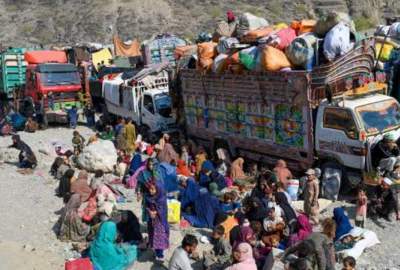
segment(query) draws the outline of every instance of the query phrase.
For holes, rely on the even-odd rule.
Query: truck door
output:
[[[319,108],[321,110],[318,115],[316,131],[316,149],[320,157],[331,158],[336,160],[346,167],[364,170],[366,156],[365,143],[358,139],[359,130],[354,119],[353,114],[350,110],[344,108],[334,107]]]
[[[155,112],[155,108],[152,96],[145,93],[142,97],[142,101],[141,120],[141,124],[144,125],[148,126],[151,130],[152,132],[157,130],[157,118]]]

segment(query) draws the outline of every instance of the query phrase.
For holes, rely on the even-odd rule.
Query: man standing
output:
[[[310,222],[314,225],[317,225],[319,222],[319,206],[318,202],[319,190],[319,185],[318,180],[315,175],[315,170],[309,168],[306,172],[307,180],[305,189],[304,200],[304,211],[308,216],[310,218]]]
[[[127,145],[127,151],[130,155],[132,153],[135,148],[136,136],[136,132],[135,127],[132,123],[132,119],[130,118],[128,118],[126,122],[128,123],[125,126],[124,133],[124,137]]]
[[[176,248],[170,260],[168,270],[193,270],[193,269],[191,265],[189,256],[194,254],[198,244],[198,242],[197,238],[193,235],[188,234],[184,238],[180,247]]]

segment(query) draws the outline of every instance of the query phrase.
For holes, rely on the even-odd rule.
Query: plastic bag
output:
[[[294,30],[291,28],[286,28],[277,32],[276,34],[279,39],[279,42],[276,47],[279,49],[284,50],[285,50],[297,36],[295,30]]]
[[[170,199],[167,201],[168,209],[168,223],[170,223],[175,224],[180,222],[181,210],[181,204],[178,200],[174,199]]]
[[[269,25],[268,21],[263,18],[258,17],[250,13],[243,13],[239,18],[239,23],[237,29],[237,33],[239,37],[243,36],[247,34],[247,32],[261,28],[265,27]]]
[[[235,38],[223,37],[221,37],[218,44],[217,49],[218,53],[226,54],[227,53],[233,48],[235,44],[239,44],[239,40]]]
[[[341,56],[345,54],[351,50],[353,46],[350,42],[350,30],[348,26],[347,26],[342,22],[338,24],[328,32],[325,38],[323,46],[323,51],[325,56],[327,60],[332,61],[336,58]]]
[[[292,179],[288,181],[287,190],[288,193],[292,200],[292,201],[296,201],[298,200],[299,184],[299,180],[296,179]]]
[[[382,43],[376,43],[375,46],[376,58],[380,57],[379,58],[379,60],[385,62],[389,60],[390,56],[391,53],[394,47],[393,45],[386,43],[382,45]]]
[[[262,56],[261,61],[265,70],[268,71],[278,71],[284,68],[290,68],[291,64],[286,56],[281,50],[274,48],[270,46],[266,46],[263,50],[262,52]]]
[[[314,47],[317,41],[317,37],[314,34],[310,33],[298,37],[287,47],[286,51],[286,55],[293,65],[307,69],[311,69],[315,58],[315,51]]]
[[[274,28],[269,26],[268,26],[266,27],[265,27],[251,31],[248,32],[242,39],[243,42],[254,42],[261,38],[265,37],[271,34],[274,30]]]
[[[259,52],[258,48],[254,46],[247,49],[241,50],[239,53],[239,59],[241,64],[249,70],[253,70],[256,68],[257,64],[257,59]]]
[[[300,35],[306,33],[313,32],[317,22],[314,20],[306,20],[296,21],[296,20],[292,22],[290,27],[296,31],[298,35]]]
[[[226,68],[226,60],[228,57],[228,55],[224,54],[219,54],[215,59],[212,66],[212,70],[213,72],[218,74],[223,72]]]

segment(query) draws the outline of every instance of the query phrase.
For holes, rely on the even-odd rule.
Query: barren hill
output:
[[[231,9],[237,13],[248,12],[264,17],[271,22],[288,22],[295,18],[313,18],[327,10],[338,10],[347,12],[351,14],[360,28],[368,28],[383,20],[383,13],[388,12],[398,14],[400,10],[400,0],[0,0],[0,42],[5,46],[25,46],[41,44],[72,44],[79,41],[110,43],[112,34],[117,33],[124,39],[138,38],[142,40],[150,37],[155,34],[169,32],[181,35],[188,38],[195,38],[199,32],[206,30],[211,31],[216,21],[223,18],[227,10]]]

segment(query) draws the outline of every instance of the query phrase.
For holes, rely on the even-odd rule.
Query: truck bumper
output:
[[[49,111],[47,113],[46,111],[47,122],[52,123],[59,123],[64,124],[68,123],[68,117],[66,113],[65,112]]]

